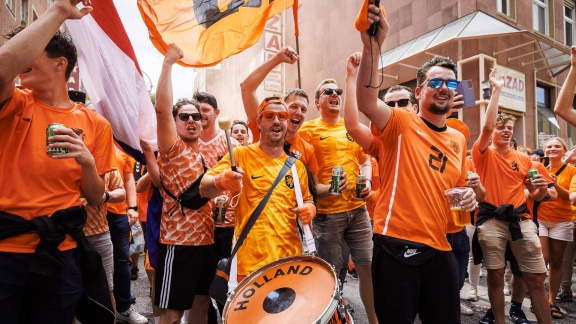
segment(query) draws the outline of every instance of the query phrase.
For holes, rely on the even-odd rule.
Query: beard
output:
[[[432,103],[429,108],[428,110],[432,113],[438,115],[445,115],[450,111],[451,107],[448,103],[444,106],[440,106],[434,103]]]

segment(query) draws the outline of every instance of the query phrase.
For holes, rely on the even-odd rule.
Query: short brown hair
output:
[[[516,121],[516,117],[515,117],[512,115],[507,114],[503,112],[499,114],[496,120],[496,126],[502,126],[506,124],[507,122],[512,121],[514,124]]]
[[[457,66],[450,58],[441,56],[436,56],[431,59],[427,61],[421,66],[417,72],[417,79],[418,87],[421,87],[423,82],[426,81],[426,74],[430,68],[435,67],[433,66],[438,66],[450,69],[454,72],[455,76],[457,76]]]
[[[291,95],[298,96],[299,96],[306,99],[306,100],[309,104],[309,99],[307,93],[301,89],[299,88],[294,88],[289,90],[287,90],[284,94],[283,99],[286,103],[288,100],[287,100]]]
[[[412,89],[406,86],[400,85],[395,85],[391,87],[386,91],[386,94],[390,93],[397,92],[404,90],[408,91],[408,92],[410,95],[410,101],[412,104],[416,104],[417,102],[416,98]]]
[[[183,106],[186,105],[191,105],[195,106],[199,113],[200,111],[200,106],[198,102],[198,101],[191,99],[193,100],[186,98],[179,98],[176,103],[173,106],[172,114],[175,119],[178,114],[178,109]]]
[[[324,80],[320,82],[315,91],[315,99],[319,99],[321,92],[322,86],[328,84],[333,84],[337,85],[337,83],[335,79],[324,79]]]

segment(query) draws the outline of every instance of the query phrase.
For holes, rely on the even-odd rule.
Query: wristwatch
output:
[[[135,211],[138,211],[138,206],[131,206],[126,209],[129,210],[131,209]]]

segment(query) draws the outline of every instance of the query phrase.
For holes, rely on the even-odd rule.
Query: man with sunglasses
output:
[[[369,157],[347,132],[344,121],[340,116],[342,104],[342,91],[333,79],[325,79],[317,87],[315,93],[315,104],[320,113],[320,117],[304,123],[298,133],[304,140],[311,144],[314,148],[319,167],[317,188],[318,192],[318,214],[313,223],[313,228],[317,243],[318,255],[331,264],[337,269],[348,268],[348,259],[343,256],[344,242],[348,246],[359,280],[359,292],[365,308],[370,323],[376,323],[377,321],[373,305],[373,298],[371,276],[372,246],[370,221],[364,201],[356,197],[355,188],[348,189],[348,183],[356,183],[357,176],[362,174],[368,179],[372,178],[372,168]],[[342,167],[345,173],[339,189],[339,195],[333,195],[331,185],[332,171],[335,166]],[[370,191],[371,183],[367,181],[367,187],[362,193],[362,197],[366,197]]]
[[[183,57],[183,53],[175,44],[170,44],[164,60],[156,95],[157,129],[158,145],[159,149],[158,164],[162,186],[163,207],[160,225],[159,261],[156,272],[154,304],[161,309],[160,323],[172,323],[179,322],[185,310],[190,309],[190,318],[194,318],[195,323],[207,323],[207,314],[211,299],[208,295],[208,289],[215,273],[217,261],[214,243],[214,222],[212,216],[213,203],[210,201],[197,209],[183,207],[171,196],[178,197],[200,178],[205,171],[205,159],[200,152],[199,138],[202,130],[202,117],[200,105],[196,100],[181,99],[173,106],[173,95],[171,79],[172,66]]]
[[[263,100],[258,108],[257,122],[261,137],[257,143],[246,146],[240,146],[233,149],[234,159],[239,168],[237,173],[231,170],[231,161],[229,153],[213,168],[206,173],[201,183],[200,192],[203,197],[216,197],[227,191],[239,193],[238,202],[235,208],[237,239],[252,214],[271,186],[288,158],[283,148],[284,140],[289,121],[286,105],[281,98],[271,97]],[[289,171],[274,189],[266,205],[239,250],[237,256],[237,272],[240,280],[255,270],[282,257],[302,255],[302,248],[297,232],[296,217],[308,225],[317,212],[308,185],[308,177],[304,164],[296,158],[295,163],[297,175]],[[293,180],[294,176],[298,176],[304,202],[302,206],[296,207],[296,198]]]
[[[400,85],[394,85],[388,89],[384,97],[384,101],[389,107],[394,108],[403,108],[411,110],[418,114],[418,104],[416,100],[415,96],[412,90],[408,87]]]
[[[367,31],[361,32],[362,56],[357,81],[357,106],[372,122],[371,130],[375,137],[369,154],[378,156],[381,186],[374,215],[374,245],[372,269],[375,308],[380,322],[401,323],[413,323],[417,314],[423,323],[460,323],[460,302],[458,284],[458,266],[446,237],[448,201],[444,196],[444,191],[456,186],[466,186],[466,142],[463,134],[445,125],[446,113],[450,110],[458,83],[455,64],[447,58],[435,57],[422,65],[417,74],[416,98],[419,102],[419,114],[400,109],[392,109],[378,98],[379,86],[375,80],[379,80],[378,55],[388,30],[388,25],[379,7],[369,4],[368,20],[377,25],[375,38]],[[474,210],[476,203],[473,190],[468,188],[461,203],[462,208],[468,211]]]
[[[315,178],[318,171],[318,166],[313,147],[302,139],[297,133],[304,122],[308,104],[309,104],[308,95],[302,90],[298,88],[294,88],[287,91],[284,95],[283,99],[287,104],[289,116],[288,125],[285,140],[284,149],[287,154],[291,153],[306,165]],[[260,138],[260,132],[257,125],[256,118],[258,113],[259,101],[256,91],[265,78],[274,68],[283,63],[294,64],[298,59],[298,54],[290,47],[284,48],[249,74],[241,84],[241,91],[244,108],[246,112],[249,126],[253,136],[253,143],[256,143]],[[313,183],[317,183],[316,178]]]

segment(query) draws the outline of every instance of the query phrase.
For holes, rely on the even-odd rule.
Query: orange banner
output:
[[[294,4],[294,0],[162,0],[138,0],[138,8],[149,31],[151,42],[164,55],[169,44],[174,43],[184,51],[184,57],[178,64],[191,67],[206,67],[218,64],[221,60],[238,53],[255,44],[259,39],[264,29],[267,19],[290,7]]]

